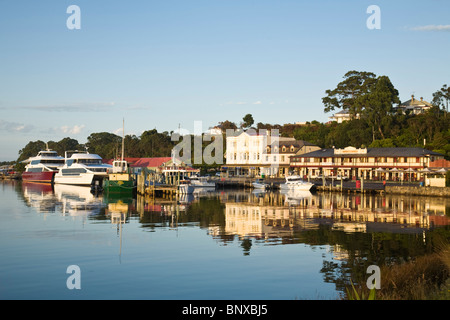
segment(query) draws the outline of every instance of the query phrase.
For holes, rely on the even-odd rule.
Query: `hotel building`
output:
[[[290,167],[296,174],[300,174],[306,178],[316,178],[322,176],[328,177],[337,176],[346,177],[350,179],[380,180],[409,181],[421,181],[424,176],[425,169],[429,167],[430,162],[445,158],[442,154],[421,148],[361,148],[347,147],[343,149],[322,149],[305,154],[292,156]]]

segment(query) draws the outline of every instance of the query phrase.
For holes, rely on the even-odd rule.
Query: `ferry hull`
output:
[[[53,182],[56,172],[57,171],[47,171],[43,172],[23,172],[22,175],[22,180],[25,181],[34,182],[51,183]]]
[[[91,173],[84,173],[86,174],[78,175],[72,175],[64,176],[57,174],[55,175],[54,182],[56,184],[82,185],[89,186],[93,183],[95,174]]]

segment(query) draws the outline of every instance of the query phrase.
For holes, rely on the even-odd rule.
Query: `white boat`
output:
[[[294,176],[287,176],[286,179],[285,183],[281,184],[280,185],[280,190],[296,190],[307,191],[311,190],[314,185],[315,184],[313,184],[309,182],[305,182],[301,177],[297,175],[292,175]]]
[[[191,184],[189,180],[181,180],[179,186],[178,184],[178,189],[181,195],[182,194],[191,194],[193,193],[195,188]]]
[[[264,180],[260,179],[256,179],[258,180],[255,180],[252,184],[255,189],[264,189],[264,190],[268,188],[270,186],[266,183],[264,183]]]
[[[39,152],[35,157],[31,157],[21,163],[26,163],[25,170],[22,174],[22,178],[24,181],[41,182],[52,183],[55,175],[58,171],[64,164],[64,158],[58,155],[56,151],[53,151],[48,149]]]
[[[196,188],[215,188],[216,184],[214,181],[209,180],[209,178],[207,177],[195,176],[193,176],[189,178],[192,186]]]
[[[112,166],[108,164],[104,164],[101,157],[96,154],[91,154],[86,151],[68,151],[65,156],[65,162],[64,166],[60,168],[54,179],[55,184],[85,185],[89,186],[95,184],[102,185],[102,180],[107,177],[108,171]]]

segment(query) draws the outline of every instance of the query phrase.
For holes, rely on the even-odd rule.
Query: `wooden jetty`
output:
[[[154,198],[155,197],[171,198],[174,199],[178,193],[178,189],[176,185],[166,184],[155,184],[150,181],[149,185],[146,185],[146,177],[145,172],[137,177],[137,193],[140,195],[149,196]]]

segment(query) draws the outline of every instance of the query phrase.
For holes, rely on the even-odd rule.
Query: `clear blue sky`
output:
[[[178,125],[192,132],[195,121],[202,121],[204,130],[224,120],[240,122],[245,114],[251,113],[256,122],[279,124],[316,120],[325,122],[331,114],[324,114],[321,100],[326,89],[334,89],[348,70],[366,71],[388,76],[399,91],[401,100],[408,100],[412,94],[430,101],[433,93],[446,84],[450,84],[450,0],[413,1],[371,1],[233,0],[95,1],[80,0],[0,1],[0,160],[16,160],[19,152],[29,141],[58,141],[65,137],[76,138],[81,144],[93,132],[119,132],[125,117],[125,133],[140,135],[143,131],[156,128],[159,132],[176,130]],[[365,22],[370,16],[366,11],[369,5],[378,5],[381,10],[381,30],[369,30]],[[69,30],[65,22],[71,14],[65,12],[70,5],[78,5],[81,10],[81,30]]]

